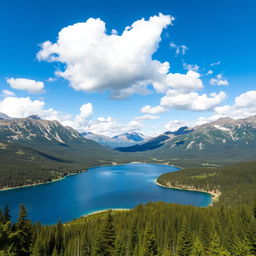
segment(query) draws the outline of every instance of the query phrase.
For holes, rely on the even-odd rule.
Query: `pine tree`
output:
[[[81,247],[81,252],[83,256],[90,256],[91,254],[91,248],[90,244],[88,240],[88,239],[87,235],[85,238],[84,236]]]
[[[58,252],[56,248],[56,246],[53,251],[52,256],[59,256]]]
[[[191,253],[191,255],[189,256],[205,256],[205,253],[204,248],[199,238],[200,237],[197,237],[194,242],[193,247]]]
[[[96,255],[99,256],[111,256],[114,254],[115,248],[115,231],[113,223],[113,217],[111,213],[111,211],[109,211],[107,215],[107,217],[100,233],[98,242],[96,250]]]
[[[205,250],[207,250],[210,244],[210,240],[212,229],[209,223],[209,220],[204,219],[200,227],[200,241],[201,241],[203,246]]]
[[[252,249],[250,245],[248,240],[247,239],[243,239],[243,240],[236,237],[234,240],[232,251],[232,256],[253,256],[253,254],[251,252]]]
[[[253,215],[256,220],[256,201],[255,199],[253,210]]]
[[[136,225],[134,225],[131,230],[131,232],[128,251],[129,255],[133,255],[134,252],[137,244],[138,242],[138,238],[137,229]]]
[[[40,250],[38,244],[35,244],[32,250],[31,255],[32,256],[41,256],[42,255]]]
[[[191,232],[188,227],[186,220],[182,225],[181,230],[178,236],[177,243],[177,255],[180,256],[190,256],[192,249],[193,244],[193,240]]]
[[[57,253],[58,256],[61,256],[63,253],[63,226],[60,220],[59,220],[56,227],[55,242],[55,246]]]
[[[211,236],[211,240],[207,253],[208,256],[231,256],[231,254],[226,250],[225,250],[221,244],[220,239],[217,233],[216,232],[212,232],[214,233]]]
[[[114,255],[117,256],[124,256],[126,255],[126,251],[124,245],[123,246],[123,242],[120,238],[118,239],[117,240],[115,248],[115,252]]]
[[[21,205],[20,207],[20,211],[17,224],[16,223],[16,228],[19,235],[18,236],[18,240],[17,251],[19,256],[25,256],[29,255],[29,252],[32,241],[32,226],[30,221],[28,220],[27,219],[27,212],[24,205]]]
[[[155,236],[152,229],[150,225],[148,224],[146,227],[144,237],[144,251],[143,256],[153,256],[158,254],[158,247]]]
[[[2,223],[4,224],[11,221],[10,211],[8,206],[7,205],[4,209],[4,213],[2,215]]]
[[[163,256],[171,256],[172,255],[170,250],[168,249],[164,249],[162,254],[160,255]]]

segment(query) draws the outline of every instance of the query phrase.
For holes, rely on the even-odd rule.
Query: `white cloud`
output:
[[[143,124],[138,120],[133,120],[127,123],[120,123],[112,117],[111,116],[107,117],[99,117],[95,120],[90,120],[86,126],[79,130],[82,131],[89,131],[98,134],[106,135],[107,136],[111,136],[127,132],[138,131],[142,129],[143,128]]]
[[[142,115],[144,116],[139,116],[134,119],[137,120],[152,120],[160,118],[158,117],[160,116],[150,115]]]
[[[246,92],[241,94],[235,98],[235,103],[232,105],[228,105],[220,106],[215,108],[215,113],[220,116],[229,116],[235,118],[243,118],[254,115],[256,114],[256,91],[248,91]]]
[[[154,88],[159,92],[164,93],[166,93],[169,89],[173,89],[182,92],[190,92],[195,90],[199,90],[203,88],[203,84],[200,78],[200,74],[194,71],[190,70],[185,74],[175,73],[174,74],[170,73],[166,75],[165,79],[160,82],[157,82],[153,83]]]
[[[79,114],[75,116],[74,120],[66,120],[61,123],[66,126],[70,126],[76,129],[80,130],[84,128],[88,124],[88,120],[91,116],[93,112],[93,105],[90,103],[85,103],[87,104],[83,104],[80,108],[80,112]]]
[[[206,74],[206,75],[210,75],[214,73],[213,72],[212,70],[208,70]]]
[[[205,94],[200,95],[196,92],[184,93],[177,93],[177,92],[172,90],[172,91],[167,92],[169,93],[161,99],[160,105],[165,108],[173,108],[185,110],[199,111],[203,111],[210,110],[217,106],[218,105],[226,98],[226,94],[223,92],[218,93],[213,93],[209,95]]]
[[[221,64],[221,61],[217,61],[215,62],[210,64],[210,66],[216,66]]]
[[[41,45],[41,49],[37,55],[38,60],[55,61],[65,63],[66,67],[64,71],[57,72],[57,75],[69,80],[71,86],[76,90],[81,90],[87,92],[101,91],[106,89],[111,90],[113,96],[119,98],[127,96],[133,93],[144,91],[148,84],[154,81],[158,81],[164,77],[168,72],[169,68],[169,62],[162,63],[151,58],[158,47],[163,29],[172,23],[172,16],[159,14],[158,16],[152,16],[147,20],[143,19],[136,21],[119,35],[112,33],[107,35],[105,24],[102,20],[90,18],[85,22],[78,23],[64,28],[59,32],[57,42],[53,43],[46,41]]]
[[[200,78],[200,73],[190,70],[186,74],[182,74],[178,73],[173,74],[169,73],[161,83],[153,83],[154,88],[159,92],[167,94],[162,97],[159,105],[154,107],[148,105],[144,106],[141,110],[142,113],[155,114],[167,111],[172,108],[177,109],[189,110],[196,111],[205,111],[210,110],[219,105],[226,98],[226,94],[223,92],[217,93],[213,93],[209,95],[205,94],[200,94],[197,92],[203,88],[203,84]]]
[[[3,90],[2,92],[4,97],[15,96],[15,93],[9,90]]]
[[[151,107],[153,106],[147,105],[141,108],[141,112],[147,114],[158,114],[166,111],[165,110],[163,107],[159,106]]]
[[[215,77],[217,78],[211,78],[210,80],[210,84],[213,85],[225,86],[229,85],[228,81],[225,79],[224,79],[222,74],[219,74]]]
[[[178,55],[181,54],[181,55],[185,55],[187,50],[189,49],[187,46],[183,45],[177,46],[179,45],[177,45],[173,42],[171,42],[170,45],[170,47],[175,49],[175,53]]]
[[[188,126],[186,127],[191,127],[195,124],[194,123],[190,121],[180,120],[172,120],[170,121],[165,125],[165,129],[168,131],[175,131],[181,127]]]
[[[112,29],[111,33],[115,35],[119,34],[117,33],[119,32],[115,29]]]
[[[30,93],[42,93],[44,88],[44,83],[40,81],[30,80],[32,79],[20,78],[9,78],[5,81],[11,86],[11,88],[19,90],[24,90],[29,92]]]
[[[198,125],[214,121],[222,117],[230,117],[236,119],[244,118],[256,115],[256,91],[248,91],[244,93],[243,93],[236,97],[233,105],[227,105],[215,107],[213,115],[212,115],[208,117],[200,117],[197,122]]]
[[[193,71],[198,72],[200,67],[196,64],[191,64],[183,63],[183,65],[184,69],[188,70],[192,70]]]
[[[23,98],[11,97],[7,97],[0,101],[0,112],[2,112],[12,117],[26,117],[30,115],[38,115],[42,117],[43,118],[50,120],[60,120],[67,117],[61,116],[59,112],[51,108],[45,108],[45,102],[38,100],[31,100],[30,97]]]

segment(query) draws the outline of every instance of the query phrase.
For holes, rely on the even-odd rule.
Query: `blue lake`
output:
[[[123,165],[106,166],[91,168],[86,172],[68,177],[60,181],[46,184],[4,191],[0,192],[0,209],[8,205],[14,220],[17,218],[19,205],[24,203],[28,210],[29,218],[35,221],[39,221],[44,224],[51,224],[56,223],[60,218],[63,223],[86,214],[105,209],[124,208],[132,208],[141,203],[146,203],[152,201],[161,201],[182,204],[190,204],[196,206],[208,206],[211,202],[211,197],[208,193],[170,189],[161,187],[155,184],[156,178],[162,174],[168,172],[176,171],[180,168],[165,165],[149,164],[127,164]]]

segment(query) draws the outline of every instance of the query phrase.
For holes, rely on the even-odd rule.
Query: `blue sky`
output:
[[[108,135],[114,135],[125,131],[136,130],[149,134],[153,134],[187,124],[192,126],[224,116],[241,118],[256,114],[256,89],[255,85],[256,75],[256,36],[255,32],[256,18],[256,4],[254,0],[236,1],[185,0],[169,1],[164,0],[152,1],[91,1],[87,0],[55,1],[10,0],[1,2],[0,15],[1,36],[0,45],[0,111],[13,116],[22,117],[36,112],[44,118],[57,119],[65,125],[69,125],[81,131],[88,130]],[[58,32],[72,25],[70,30],[65,32],[65,43],[58,42]],[[124,29],[131,24],[140,24],[128,30],[128,37],[122,37]],[[159,70],[166,61],[171,68],[166,68],[163,75]],[[48,40],[52,46],[47,47],[40,44]],[[107,32],[100,33],[100,28],[104,24]],[[93,18],[88,30],[89,18]],[[77,37],[76,41],[72,40],[72,36]],[[65,72],[57,75],[56,71]],[[135,34],[136,29],[141,32]],[[82,24],[80,30],[78,23]]]

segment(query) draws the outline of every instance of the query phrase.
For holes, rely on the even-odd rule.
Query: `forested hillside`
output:
[[[189,168],[182,170],[178,172],[171,173],[167,173],[162,175],[158,178],[158,182],[163,185],[171,187],[186,188],[191,188],[208,191],[221,191],[221,196],[219,197],[218,204],[227,205],[235,205],[243,203],[251,203],[256,197],[256,162],[251,162],[241,163],[229,166],[222,167],[200,168]]]

